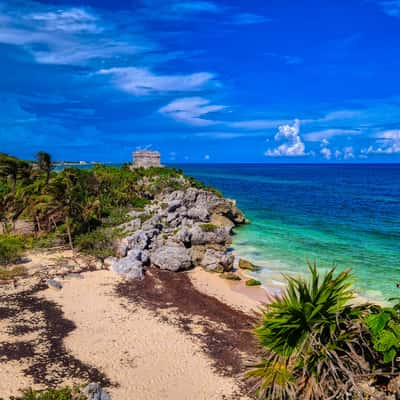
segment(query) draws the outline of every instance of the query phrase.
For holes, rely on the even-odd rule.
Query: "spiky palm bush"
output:
[[[320,278],[316,265],[309,265],[312,278],[308,281],[301,278],[287,277],[288,284],[286,292],[269,305],[263,315],[261,326],[254,331],[265,354],[264,358],[253,366],[247,375],[255,379],[258,397],[264,399],[329,399],[366,398],[359,384],[358,374],[368,371],[369,367],[367,361],[368,344],[364,342],[364,329],[360,319],[366,308],[353,306],[348,303],[354,295],[351,290],[352,278],[348,271],[335,274],[334,268]]]

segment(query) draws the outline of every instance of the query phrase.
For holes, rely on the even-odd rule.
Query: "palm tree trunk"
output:
[[[68,237],[70,247],[72,251],[73,253],[74,251],[73,243],[72,239],[70,223],[69,218],[67,218],[66,221],[66,225]]]

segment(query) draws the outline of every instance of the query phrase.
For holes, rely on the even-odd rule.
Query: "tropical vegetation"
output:
[[[79,388],[74,388],[64,387],[66,388],[54,389],[51,388],[43,391],[36,391],[32,389],[28,389],[22,392],[21,396],[16,397],[12,397],[8,400],[84,400],[87,398],[81,395]]]
[[[127,212],[133,209],[143,209],[158,193],[190,186],[202,187],[201,183],[183,176],[182,171],[171,168],[144,168],[130,169],[129,163],[119,167],[96,165],[89,169],[67,167],[58,172],[54,172],[51,155],[44,152],[37,152],[35,161],[25,161],[4,153],[0,154],[0,223],[3,233],[13,232],[13,228],[18,221],[28,221],[33,228],[33,233],[36,238],[50,235],[56,241],[68,243],[73,250],[76,242],[82,249],[102,257],[111,254],[110,241],[116,234],[110,228],[122,222]],[[0,262],[13,261],[11,255],[13,248],[15,256],[19,256],[15,238],[7,235],[0,243]]]
[[[309,266],[311,276],[310,280],[287,276],[287,289],[281,297],[277,297],[263,312],[261,324],[254,331],[264,355],[262,359],[253,364],[247,374],[255,383],[256,393],[260,399],[362,399],[373,398],[373,392],[377,390],[388,390],[390,380],[397,377],[400,371],[396,358],[400,355],[400,327],[399,304],[392,307],[384,307],[369,304],[355,305],[352,287],[353,279],[349,271],[336,273],[334,268],[321,277],[315,264]]]

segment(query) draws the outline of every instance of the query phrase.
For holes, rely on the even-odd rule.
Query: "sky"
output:
[[[249,0],[82,0],[50,1],[0,0],[0,151],[30,159],[38,150],[49,151],[56,160],[128,161],[135,149],[159,150],[165,163],[204,162],[255,162],[260,163],[313,162],[400,162],[400,0]]]

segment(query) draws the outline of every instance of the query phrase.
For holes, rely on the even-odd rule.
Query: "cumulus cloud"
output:
[[[305,146],[300,136],[300,123],[298,119],[295,119],[293,125],[283,125],[279,126],[279,130],[274,137],[274,140],[278,142],[284,142],[280,144],[280,145],[273,149],[268,149],[264,154],[269,157],[290,156],[302,156],[306,155],[305,150]]]
[[[362,149],[361,153],[365,155],[372,154],[393,154],[400,153],[400,130],[389,130],[380,132],[375,135],[377,139],[377,145],[371,145],[367,148]]]
[[[332,156],[332,152],[330,148],[328,147],[329,143],[329,142],[325,137],[321,142],[320,148],[321,146],[320,153],[328,160],[330,160]]]
[[[162,113],[171,117],[176,120],[195,126],[204,126],[216,124],[219,121],[208,119],[202,117],[210,113],[220,111],[226,107],[222,105],[216,105],[210,104],[210,100],[200,97],[188,97],[174,100],[159,110]]]
[[[195,91],[201,89],[214,78],[213,74],[204,72],[185,75],[157,75],[146,68],[128,67],[118,68],[102,69],[97,73],[101,75],[111,75],[114,82],[119,88],[127,92],[137,95],[146,95],[155,92],[178,92]]]
[[[304,135],[304,139],[308,141],[314,142],[318,142],[323,140],[324,139],[328,139],[335,136],[352,135],[357,135],[361,133],[361,131],[360,130],[348,129],[323,129],[325,130],[321,130],[313,132],[308,133]]]
[[[354,150],[352,146],[348,146],[344,148],[343,149],[343,159],[346,160],[352,159],[355,158],[354,154]]]
[[[332,156],[332,152],[329,148],[325,147],[321,149],[320,152],[324,157],[325,158],[328,160],[330,160]]]

